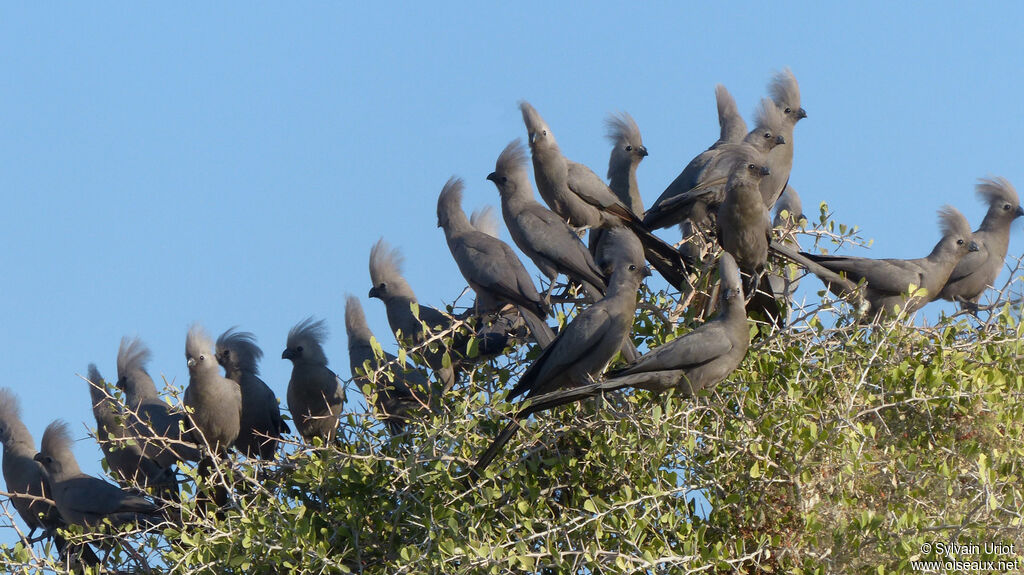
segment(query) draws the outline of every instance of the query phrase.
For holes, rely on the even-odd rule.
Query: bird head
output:
[[[1000,177],[981,178],[976,186],[976,194],[989,205],[989,209],[984,220],[990,222],[997,221],[1009,223],[1024,214],[1024,209],[1020,204],[1019,197],[1012,184],[1004,178]]]
[[[326,366],[328,362],[322,346],[323,341],[327,338],[328,332],[325,320],[314,320],[313,317],[309,317],[294,326],[290,331],[287,338],[286,347],[282,354],[282,359],[292,360],[293,364],[304,363]]]
[[[648,150],[643,144],[639,128],[634,119],[626,112],[610,115],[605,122],[607,130],[605,134],[613,146],[609,164],[609,178],[616,167],[638,165],[648,154]]]
[[[770,84],[769,89],[772,99],[783,113],[790,124],[794,125],[800,120],[807,117],[807,112],[802,108],[799,87],[797,81],[791,70],[786,68],[774,76]]]
[[[218,363],[214,351],[214,344],[212,340],[202,327],[197,324],[193,324],[186,336],[186,348],[185,353],[190,374],[195,374],[201,371],[207,371],[211,369],[216,369]]]
[[[533,106],[525,101],[521,101],[519,105],[525,125],[527,129],[529,147],[535,151],[539,149],[554,148],[558,148],[553,134],[547,124]]]

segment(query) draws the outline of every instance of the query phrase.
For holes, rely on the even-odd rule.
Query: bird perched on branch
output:
[[[334,440],[345,399],[344,389],[338,376],[327,367],[328,363],[322,344],[328,333],[325,321],[310,317],[295,325],[288,334],[286,346],[281,358],[292,361],[293,367],[287,391],[288,406],[297,430],[307,442],[318,436],[327,444]]]

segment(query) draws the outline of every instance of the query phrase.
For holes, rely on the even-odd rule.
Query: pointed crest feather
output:
[[[972,235],[972,231],[968,222],[964,215],[957,209],[949,205],[945,205],[938,211],[939,215],[940,227],[943,237],[952,236],[958,236],[964,238],[970,238]]]
[[[733,97],[724,85],[718,83],[715,88],[715,94],[718,113],[720,124],[724,118],[738,114],[738,108]]]
[[[20,403],[16,395],[11,389],[5,387],[0,389],[0,422],[4,422],[8,423],[15,420],[20,420],[21,414]]]
[[[799,87],[796,79],[789,67],[785,69],[775,74],[770,83],[769,90],[772,99],[778,105],[783,108],[788,107],[795,110],[801,107],[801,103]]]
[[[201,355],[208,354],[214,349],[214,343],[211,337],[207,333],[204,328],[198,324],[193,324],[188,331],[186,338],[186,355],[189,357],[197,357]]]
[[[639,128],[637,124],[628,112],[619,112],[621,113],[611,115],[605,120],[606,130],[606,137],[614,144],[621,142],[627,142],[636,147],[642,146],[642,140]]]
[[[41,441],[40,452],[49,456],[57,458],[56,454],[63,452],[71,453],[72,441],[69,426],[65,421],[58,419],[49,424],[45,430]]]
[[[263,358],[263,351],[258,345],[255,335],[251,332],[239,331],[237,326],[233,326],[220,335],[216,342],[216,350],[218,355],[226,350],[231,352],[232,359],[238,368],[258,374],[258,362]]]
[[[980,178],[976,188],[976,194],[990,205],[1002,202],[1010,203],[1015,206],[1019,205],[1019,197],[1013,185],[1006,179],[1002,177],[987,177],[985,178]]]
[[[760,102],[755,114],[755,121],[757,128],[767,128],[777,135],[782,132],[785,127],[785,116],[779,107],[772,99],[764,98]]]
[[[315,320],[311,315],[295,325],[289,332],[287,339],[287,347],[293,348],[298,346],[300,341],[304,341],[321,347],[327,337],[329,332],[325,320]]]
[[[464,187],[464,181],[460,178],[456,176],[452,176],[445,184],[438,198],[438,220],[444,222],[448,221],[450,216],[456,212],[461,211],[462,195]]]
[[[496,161],[495,172],[503,174],[510,174],[516,170],[525,170],[527,165],[527,155],[525,147],[520,139],[517,138],[510,142],[501,153]]]
[[[133,338],[123,337],[120,344],[117,360],[117,370],[119,378],[127,377],[128,372],[132,370],[138,370],[145,371],[148,363],[151,357],[151,352],[147,346],[138,338]]]
[[[371,249],[369,264],[369,271],[373,286],[378,286],[382,283],[391,283],[397,278],[401,278],[404,258],[399,248],[393,248],[381,237]]]
[[[500,239],[500,229],[494,206],[487,205],[473,211],[470,217],[470,223],[475,229],[492,237]]]
[[[94,406],[107,398],[108,392],[104,381],[96,365],[90,362],[87,369],[87,377],[90,389],[90,394]]]
[[[527,128],[528,132],[538,131],[547,128],[546,123],[534,107],[528,102],[523,100],[519,102],[519,107],[521,111],[524,122]]]
[[[353,338],[362,336],[369,332],[369,328],[366,320],[364,311],[360,301],[356,296],[350,294],[346,296],[345,314],[346,330],[351,344]]]

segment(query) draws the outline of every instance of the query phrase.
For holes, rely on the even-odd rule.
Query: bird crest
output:
[[[225,352],[230,353],[230,360],[235,368],[255,374],[259,374],[258,363],[263,358],[263,352],[256,342],[254,333],[241,331],[236,326],[230,328],[218,337],[216,344],[216,350],[219,361],[226,356]]]
[[[298,350],[301,346],[305,355],[314,361],[321,362],[325,365],[327,360],[322,346],[328,335],[329,331],[325,320],[316,320],[311,316],[298,323],[289,331],[286,344],[289,349]]]
[[[439,227],[446,227],[453,215],[461,211],[462,195],[464,187],[464,181],[460,178],[456,176],[452,176],[445,184],[438,198],[437,212]]]
[[[497,159],[495,169],[495,173],[502,174],[509,174],[518,169],[525,169],[527,162],[526,150],[521,141],[517,138],[509,143],[504,149]]]
[[[1009,203],[1014,206],[1019,206],[1019,197],[1012,184],[1006,179],[1002,177],[989,177],[985,178],[981,178],[976,186],[976,194],[991,206],[1001,202]]]
[[[790,108],[795,111],[801,108],[801,102],[799,86],[795,77],[790,69],[787,68],[775,74],[769,85],[769,90],[772,99],[780,108]]]
[[[70,453],[72,441],[68,424],[62,420],[56,420],[47,426],[42,437],[40,448],[40,452],[56,459],[60,459],[56,454],[66,453]]]
[[[958,237],[968,239],[972,237],[972,231],[968,222],[964,215],[957,209],[949,205],[945,205],[939,211],[939,217],[940,227],[943,237]]]
[[[345,315],[346,330],[348,337],[350,347],[355,343],[362,343],[355,340],[368,340],[372,334],[369,329],[361,303],[357,297],[350,294],[346,296]]]
[[[147,346],[138,338],[133,338],[123,337],[120,343],[117,360],[117,370],[119,378],[126,378],[129,372],[134,370],[145,371],[148,363],[151,357],[151,352]]]
[[[642,140],[639,128],[634,119],[626,112],[611,115],[605,120],[606,130],[606,137],[614,144],[627,143],[635,148],[642,146]]]
[[[773,100],[764,97],[760,102],[755,114],[756,129],[766,129],[771,131],[776,136],[782,133],[785,127],[786,120],[783,112]]]
[[[188,331],[186,338],[186,357],[193,358],[197,358],[203,355],[208,355],[214,349],[214,344],[211,338],[203,328],[198,324],[193,324]]]
[[[473,211],[470,217],[470,223],[476,230],[495,238],[500,238],[500,226],[493,206],[487,205]]]
[[[369,273],[374,287],[383,284],[391,284],[398,278],[402,278],[402,269],[404,262],[404,258],[398,248],[393,248],[381,237],[371,249],[369,264]]]

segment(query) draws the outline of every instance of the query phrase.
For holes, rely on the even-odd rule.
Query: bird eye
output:
[[[545,136],[547,135],[547,131],[546,130],[542,130],[542,135]]]
[[[386,289],[386,284],[385,282],[381,282],[379,286],[378,285],[379,289],[384,290]]]
[[[784,111],[785,114],[789,114],[793,112],[792,111],[790,107],[786,107]]]
[[[205,356],[204,355],[200,355],[199,358],[200,362],[201,361],[205,360]]]
[[[301,353],[303,350],[303,346],[298,346],[296,349],[296,351]]]
[[[626,147],[626,151],[632,151],[633,149],[634,148],[630,145],[627,145]]]
[[[1008,204],[1004,204],[1003,208],[1005,212],[1005,210],[1009,210],[1011,209],[1011,205],[1007,203]]]
[[[631,264],[628,269],[631,271],[635,271],[637,270],[637,266],[633,264]]]
[[[958,239],[957,241],[957,245],[962,245],[964,244],[964,240],[962,239]]]
[[[753,170],[757,168],[757,166],[755,164],[751,163],[749,164],[748,165],[748,169],[749,169]]]
[[[769,139],[772,137],[772,136],[771,132],[765,132],[764,134],[764,138]]]
[[[501,178],[501,182],[503,183],[507,183],[508,179],[506,176],[502,176]]]

